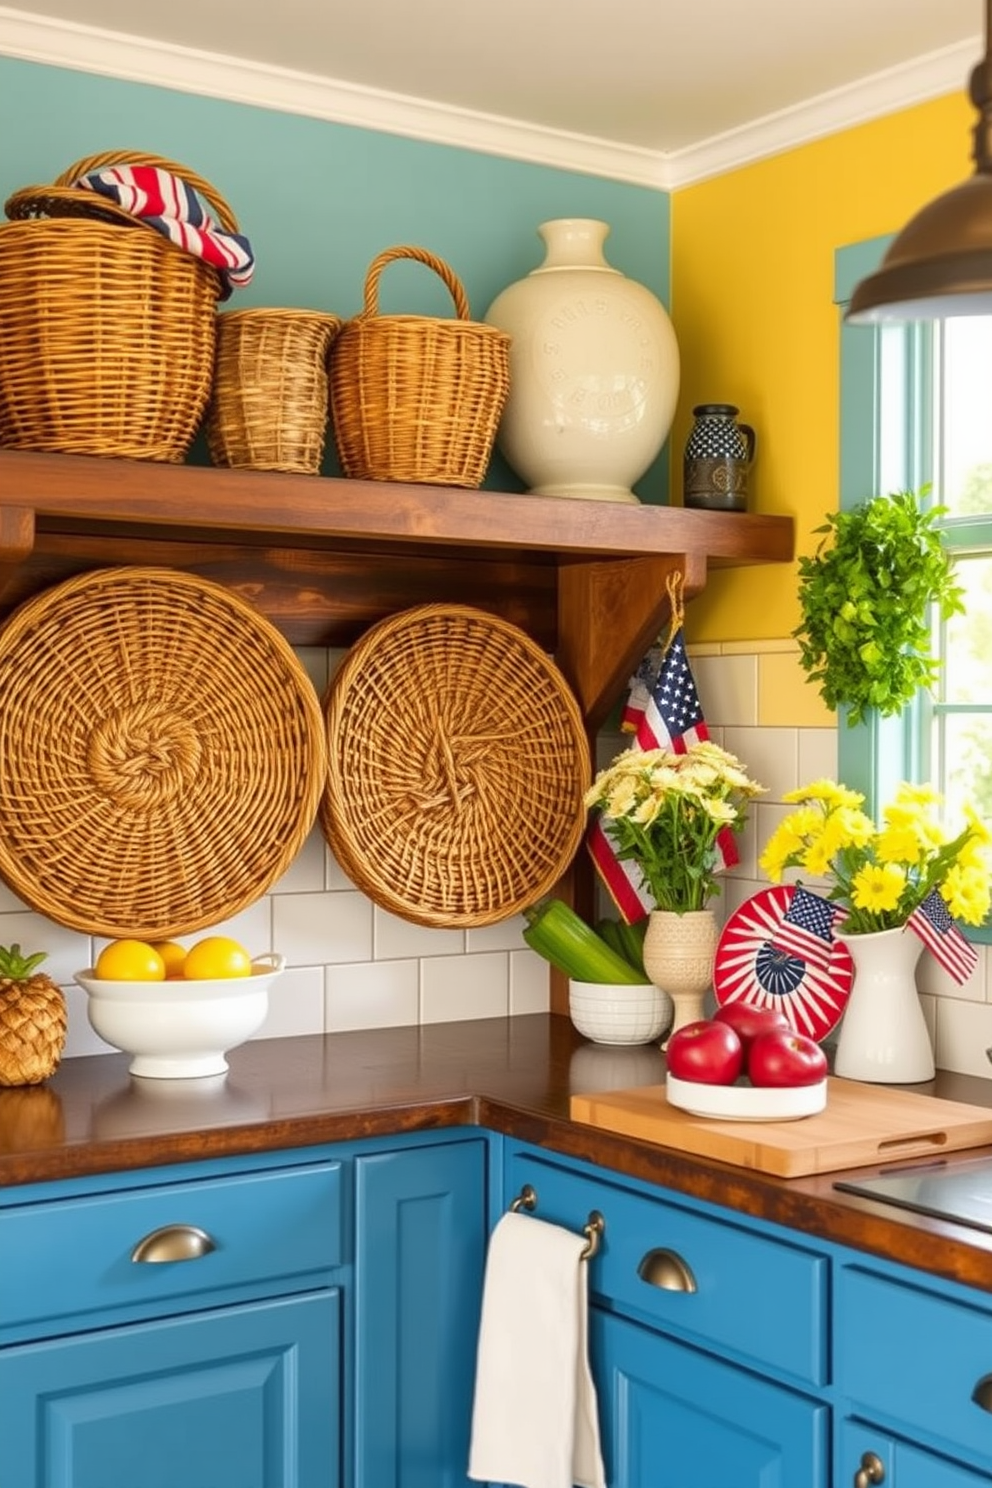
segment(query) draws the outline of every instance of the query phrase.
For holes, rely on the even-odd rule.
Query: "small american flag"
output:
[[[655,647],[648,653],[631,682],[630,695],[623,719],[624,729],[635,729],[635,748],[643,750],[665,748],[681,755],[694,743],[707,740],[709,735],[684,643],[680,597],[681,579],[679,575],[677,584],[668,584],[673,606],[673,631],[663,654]],[[587,847],[598,872],[620,913],[629,924],[643,919],[655,905],[636,864],[628,860],[620,861],[599,817],[588,827]],[[722,868],[734,866],[739,860],[733,830],[724,827],[717,839],[718,864]]]
[[[825,970],[829,967],[834,952],[834,944],[832,928],[840,912],[832,902],[796,885],[788,910],[773,937],[775,947],[800,957],[807,964]]]
[[[976,950],[959,929],[937,888],[912,912],[907,922],[908,926],[921,939],[938,961],[959,985],[964,983],[976,966],[978,958]]]

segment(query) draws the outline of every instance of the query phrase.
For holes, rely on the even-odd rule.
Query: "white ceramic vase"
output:
[[[915,968],[924,945],[912,931],[901,927],[873,933],[836,936],[848,948],[854,963],[854,979],[840,1026],[833,1070],[838,1076],[873,1083],[917,1083],[932,1079],[935,1069],[933,1050],[915,980]]]
[[[653,910],[650,915],[643,950],[645,973],[659,986],[669,993],[674,1007],[674,1017],[667,1037],[686,1024],[705,1017],[705,996],[712,986],[714,963],[719,933],[714,911],[706,909],[679,914],[669,911]]]
[[[538,230],[547,247],[544,262],[523,279],[507,287],[489,307],[485,320],[510,334],[510,388],[497,436],[498,446],[511,467],[530,486],[532,494],[632,502],[638,500],[632,489],[660,452],[672,425],[679,388],[680,358],[675,334],[666,309],[648,289],[609,265],[602,250],[610,226],[596,219],[559,219],[543,223]]]

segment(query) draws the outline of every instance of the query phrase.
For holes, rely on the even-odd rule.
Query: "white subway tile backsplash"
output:
[[[992,1077],[992,1066],[985,1052],[992,1044],[992,1005],[974,1003],[939,997],[936,1001],[936,1029],[935,1058],[938,1068],[987,1078]]]
[[[526,925],[523,915],[516,915],[491,925],[467,929],[465,950],[469,953],[503,950],[513,952],[525,948],[522,933]]]
[[[82,987],[72,982],[62,985],[66,1001],[68,1019],[66,1043],[64,1047],[63,1058],[117,1052],[97,1035],[90,1025],[87,1010],[87,995]]]
[[[287,968],[271,986],[269,996],[269,1009],[267,1017],[256,1037],[260,1039],[277,1038],[324,1033],[324,980],[322,968],[313,967]]]
[[[343,1032],[361,1029],[416,1025],[419,1020],[419,963],[412,959],[327,967],[324,1012],[325,1032]]]
[[[444,929],[413,924],[377,906],[374,917],[375,942],[374,955],[376,960],[433,956],[462,955],[465,950],[465,932],[459,929]]]
[[[511,1015],[547,1012],[550,1006],[550,973],[548,963],[540,956],[528,949],[511,952],[509,958],[509,1011]]]
[[[986,1002],[986,967],[987,951],[985,947],[979,947],[979,956],[977,966],[965,983],[960,984],[951,977],[925,947],[917,964],[916,976],[917,986],[921,992],[939,998],[953,998],[961,1001]]]
[[[821,779],[838,780],[838,751],[837,730],[833,728],[803,728],[798,731],[798,752],[799,756],[798,785],[802,786]]]
[[[290,966],[323,965],[335,962],[362,962],[371,960],[373,952],[373,905],[359,890],[335,892],[278,895],[272,899],[274,948],[286,956]]]
[[[732,727],[755,726],[758,720],[758,657],[754,655],[690,657],[691,664],[704,714],[708,724]]]
[[[779,801],[786,791],[794,789],[798,782],[798,740],[801,731],[797,729],[766,727],[743,728],[727,726],[724,731],[724,747],[741,761],[749,776],[765,788],[765,794],[757,799]]]
[[[321,832],[316,827],[309,834],[300,850],[288,868],[275,883],[271,892],[275,894],[318,892],[330,886],[326,881],[326,860],[329,855]]]
[[[421,1022],[425,1024],[506,1016],[509,1010],[508,983],[509,976],[508,955],[496,952],[472,956],[428,958],[421,962]]]

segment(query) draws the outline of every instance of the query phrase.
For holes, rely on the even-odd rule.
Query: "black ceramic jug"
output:
[[[736,419],[740,409],[731,404],[709,403],[693,408],[694,423],[684,451],[684,506],[716,510],[743,511],[747,505],[749,476],[757,448],[754,428]]]

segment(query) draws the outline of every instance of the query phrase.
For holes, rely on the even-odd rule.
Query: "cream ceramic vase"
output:
[[[902,927],[873,933],[835,936],[846,946],[854,962],[854,976],[848,1001],[842,1018],[833,1069],[838,1076],[873,1083],[915,1083],[930,1080],[935,1072],[933,1050],[915,979],[915,969],[924,944],[911,930]]]
[[[660,452],[672,425],[679,388],[680,358],[674,330],[665,308],[648,289],[609,265],[603,253],[609,225],[594,219],[559,219],[543,223],[538,230],[547,248],[543,264],[503,291],[489,307],[485,320],[510,334],[510,390],[497,435],[498,446],[511,467],[537,495],[634,502],[633,484],[645,473]]]
[[[715,914],[710,909],[680,913],[656,910],[650,914],[643,950],[645,972],[655,984],[669,993],[674,1007],[673,1021],[668,1031],[668,1039],[678,1029],[705,1016],[705,996],[712,986],[714,963],[719,934]]]

